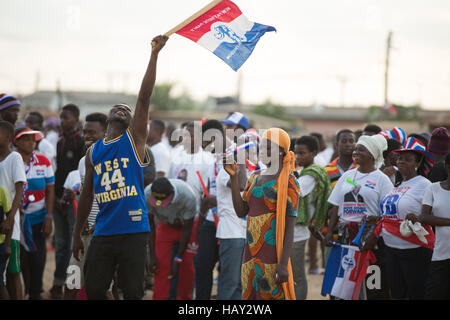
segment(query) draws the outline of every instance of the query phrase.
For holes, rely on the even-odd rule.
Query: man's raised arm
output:
[[[150,60],[140,88],[135,110],[130,127],[130,130],[135,141],[138,152],[141,159],[144,159],[145,151],[145,144],[147,136],[147,125],[150,102],[150,98],[155,84],[157,60],[159,52],[165,44],[168,38],[167,36],[156,36],[152,42],[152,51]]]

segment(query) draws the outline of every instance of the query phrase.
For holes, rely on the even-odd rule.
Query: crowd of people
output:
[[[19,120],[20,101],[11,95],[0,94],[0,299],[143,299],[146,289],[151,288],[153,299],[210,300],[217,270],[217,300],[269,300],[273,299],[304,300],[308,295],[307,274],[324,274],[332,246],[338,244],[358,246],[353,240],[364,229],[360,251],[373,251],[382,277],[379,288],[361,288],[361,299],[450,299],[450,136],[446,128],[437,128],[432,133],[408,134],[399,127],[383,129],[373,124],[356,131],[344,128],[337,133],[329,147],[319,132],[292,138],[284,129],[255,130],[244,113],[232,112],[224,119],[204,119],[179,126],[156,119],[149,120],[148,110],[156,76],[157,57],[168,38],[161,36],[154,39],[151,56],[134,110],[125,104],[114,105],[108,114],[92,113],[80,120],[80,107],[70,104],[63,106],[57,124],[53,118],[46,121],[39,112],[30,112]],[[52,288],[43,292],[43,275],[46,265],[47,243],[54,247],[55,267]]]

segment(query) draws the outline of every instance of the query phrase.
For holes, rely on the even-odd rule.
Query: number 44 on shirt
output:
[[[118,159],[114,159],[113,161],[106,161],[103,163],[105,167],[106,172],[103,173],[101,180],[101,186],[105,187],[105,191],[111,190],[111,184],[116,183],[118,184],[118,187],[125,187],[125,179],[122,175]],[[97,164],[94,168],[97,175],[102,175],[102,163]],[[120,161],[122,162],[122,166],[125,170],[128,166],[129,158],[121,158]],[[110,180],[109,172],[113,172]]]
[[[136,188],[134,185],[130,186],[126,186],[125,179],[122,173],[122,170],[126,170],[128,167],[129,158],[121,158],[119,159],[109,160],[99,164],[94,167],[96,175],[101,177],[100,185],[104,188],[105,192],[102,192],[95,195],[97,200],[99,204],[102,203],[109,202],[112,200],[117,200],[126,197],[133,196],[137,196]],[[116,184],[116,186],[113,190],[113,184]],[[103,173],[103,167],[105,170]]]

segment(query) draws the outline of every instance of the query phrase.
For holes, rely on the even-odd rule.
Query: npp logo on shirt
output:
[[[397,208],[398,202],[403,195],[407,193],[410,189],[409,185],[404,187],[399,187],[395,188],[387,195],[383,198],[380,204],[381,211],[382,215],[384,215],[388,218],[398,218],[397,215]]]

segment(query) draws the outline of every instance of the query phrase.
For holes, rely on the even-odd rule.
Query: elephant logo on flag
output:
[[[350,270],[352,270],[355,266],[355,261],[352,255],[347,255],[345,256],[344,256],[341,263],[342,263],[342,268],[347,271]]]
[[[216,23],[211,26],[211,31],[215,32],[214,33],[214,37],[219,40],[224,40],[224,41],[233,43],[237,44],[241,44],[241,43],[246,41],[247,40],[245,36],[241,36],[239,35],[228,26],[226,24],[220,23]],[[228,41],[225,39],[228,39],[232,41]]]

